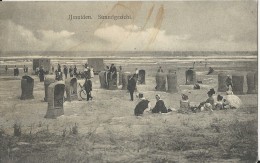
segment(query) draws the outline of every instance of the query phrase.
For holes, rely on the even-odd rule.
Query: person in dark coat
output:
[[[161,98],[159,94],[158,93],[155,97],[157,101],[155,106],[152,110],[152,113],[167,113],[168,112],[163,100]]]
[[[110,74],[110,79],[113,80],[111,79],[116,79],[117,77],[117,70],[114,64],[111,64],[111,66],[109,70]]]
[[[40,82],[43,82],[44,80],[44,75],[45,73],[43,68],[42,67],[41,65],[39,72],[39,76]]]
[[[73,71],[74,71],[74,75],[77,75],[77,68],[75,64]]]
[[[150,108],[149,102],[151,102],[143,97],[143,96],[144,95],[140,93],[139,96],[139,97],[141,100],[136,106],[134,112],[135,116],[139,116],[143,115],[145,109]]]
[[[16,67],[17,76],[19,76],[19,69],[20,68]]]
[[[72,66],[70,66],[69,71],[70,77],[73,77],[73,70]]]
[[[230,88],[229,87],[230,85],[232,89],[233,87],[233,85],[232,80],[230,76],[231,75],[228,75],[226,81],[225,80],[227,88]],[[227,89],[227,90],[228,90],[229,89]]]
[[[93,97],[91,96],[92,86],[92,81],[87,77],[84,84],[84,87],[87,94],[87,100],[88,102],[90,98],[92,101]]]
[[[59,63],[58,65],[58,70],[57,68],[58,72],[61,72],[61,67]]]
[[[17,76],[17,68],[15,64],[14,71],[14,76]]]
[[[7,65],[6,64],[5,69],[6,74],[8,69]]]
[[[162,70],[161,65],[157,71],[158,72],[163,72],[163,68]]]
[[[68,69],[66,65],[65,65],[63,70],[64,76],[65,74],[65,79],[67,79]]]
[[[51,70],[52,68],[52,73],[54,73],[54,66],[52,64]]]
[[[14,76],[19,76],[19,71],[18,66],[17,68],[15,64],[14,72]]]
[[[135,90],[136,86],[136,74],[135,74],[129,79],[127,88],[130,93],[131,101],[133,101],[133,94]]]

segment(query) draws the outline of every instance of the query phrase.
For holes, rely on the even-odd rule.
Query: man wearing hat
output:
[[[91,96],[92,86],[92,81],[87,77],[86,76],[85,81],[84,85],[83,85],[87,94],[87,100],[88,102],[90,98],[92,101],[93,97]]]
[[[129,79],[127,88],[130,93],[131,101],[133,101],[133,94],[136,88],[136,74],[135,74]]]

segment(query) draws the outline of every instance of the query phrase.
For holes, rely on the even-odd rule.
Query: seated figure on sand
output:
[[[182,99],[180,101],[180,109],[189,110],[190,108],[190,104],[188,96],[184,94],[180,95],[182,96]]]
[[[141,93],[139,93],[139,97],[140,101],[136,106],[134,112],[135,116],[139,116],[143,115],[143,114],[146,109],[149,110],[150,110],[151,106],[150,105],[150,101],[146,99],[145,98],[143,94]]]
[[[223,110],[224,109],[224,105],[223,96],[219,95],[217,96],[217,100],[215,104],[215,110]]]
[[[215,70],[211,67],[209,67],[209,70],[207,74],[208,75],[212,74],[214,71]]]
[[[201,102],[198,108],[202,111],[206,110],[211,111],[213,111],[214,107],[214,98],[212,97],[214,93],[215,95],[215,90],[213,88],[209,90],[207,94],[208,94],[208,98],[205,102]]]
[[[226,90],[226,95],[227,93],[225,100],[226,98],[226,103],[228,103],[230,108],[233,109],[238,109],[242,106],[242,102],[238,96],[234,95],[232,91],[232,87],[230,85],[227,92]]]
[[[217,96],[217,100],[215,104],[215,108],[213,109],[217,110],[221,110],[230,109],[230,104],[223,96],[219,95]]]
[[[161,98],[159,94],[158,93],[155,97],[157,102],[156,103],[155,107],[152,109],[152,113],[166,113],[172,110],[168,109],[167,109],[165,105],[163,100]]]

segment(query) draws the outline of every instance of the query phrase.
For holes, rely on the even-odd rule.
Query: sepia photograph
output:
[[[258,159],[258,1],[254,0],[194,0],[176,1],[54,1],[30,1],[25,2],[11,1],[0,2],[0,163],[122,163],[127,162],[136,163],[170,163],[207,162],[255,163]]]

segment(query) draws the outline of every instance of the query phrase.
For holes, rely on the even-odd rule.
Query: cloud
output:
[[[1,43],[0,48],[3,51],[65,51],[69,50],[74,51],[126,51],[137,50],[143,51],[147,50],[154,51],[209,51],[230,51],[257,50],[257,43],[247,39],[241,40],[242,39],[237,40],[235,35],[231,34],[227,35],[228,34],[217,35],[211,38],[198,41],[195,36],[187,33],[185,34],[168,34],[165,30],[153,28],[149,28],[142,30],[142,28],[136,25],[129,25],[125,26],[111,25],[106,24],[104,27],[96,29],[94,32],[87,35],[83,33],[83,34],[72,32],[65,30],[57,31],[40,29],[33,31],[15,23],[9,20],[2,20],[0,23],[0,29],[1,33],[0,38]],[[155,34],[157,36],[153,39]],[[77,37],[80,34],[81,37]],[[85,40],[81,38],[86,38]]]
[[[75,34],[71,32],[65,30],[56,32],[51,30],[42,30],[32,31],[20,25],[18,25],[13,22],[9,20],[6,21],[2,21],[0,25],[4,24],[5,26],[1,29],[3,34],[3,35],[0,36],[1,38],[1,42],[3,42],[1,49],[4,51],[38,51],[51,50],[55,51],[64,50],[70,46],[74,46],[75,45],[79,42],[71,37]]]
[[[65,30],[59,32],[55,32],[51,30],[37,30],[36,32],[42,41],[43,40],[50,40],[55,41],[60,39],[69,38],[75,34],[74,32],[69,32]]]
[[[109,26],[107,24],[104,28],[100,28],[95,31],[94,35],[110,43],[108,46],[108,49],[110,46],[110,50],[165,50],[174,50],[178,49],[180,50],[182,49],[178,47],[182,47],[185,48],[180,44],[184,41],[186,41],[190,39],[190,35],[187,34],[183,35],[167,35],[165,31],[166,30],[159,30],[156,28],[150,28],[143,30],[137,26],[135,25],[130,25],[122,27],[120,26],[113,25]],[[153,42],[152,37],[155,33],[157,34],[155,39]]]
[[[224,51],[230,51],[257,50],[257,45],[253,43],[246,40],[237,42],[234,35],[221,35],[208,39],[199,41],[189,34],[185,34],[173,35],[166,34],[166,30],[159,30],[155,28],[150,28],[143,30],[135,25],[130,25],[121,27],[116,25],[109,25],[111,26],[106,25],[105,27],[97,29],[94,33],[95,36],[108,42],[107,47],[108,50],[141,50],[174,51],[200,51],[204,50],[207,51],[217,51],[215,50]],[[153,34],[156,33],[156,39],[153,41],[151,41]]]

